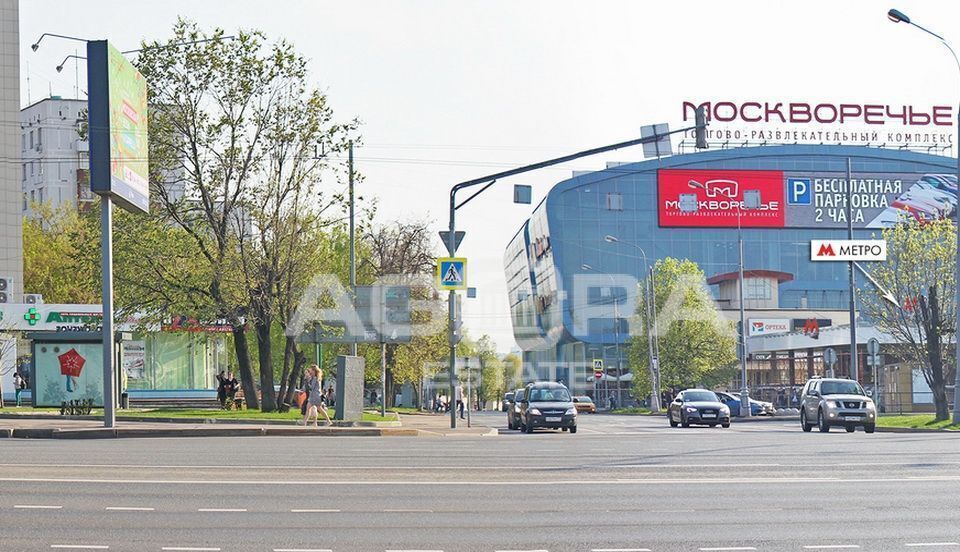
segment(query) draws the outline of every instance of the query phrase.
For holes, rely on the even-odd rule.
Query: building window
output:
[[[770,281],[766,279],[761,279],[753,278],[744,280],[744,294],[746,300],[772,300],[772,286]]]
[[[25,151],[27,147],[27,134],[23,133],[21,137],[22,139],[22,151]]]
[[[32,160],[30,163],[30,175],[33,176],[35,175],[35,170],[34,163]]]
[[[37,146],[38,148],[42,146],[42,128],[38,128],[40,129],[37,129]]]
[[[26,180],[27,170],[27,166],[25,162],[22,167],[22,181],[25,182]]]
[[[29,145],[30,149],[34,149],[34,132],[30,130],[29,137]]]
[[[607,210],[619,211],[623,211],[623,197],[621,193],[608,193],[606,196],[606,206]]]

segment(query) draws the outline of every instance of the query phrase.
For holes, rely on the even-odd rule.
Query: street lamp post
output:
[[[652,385],[650,407],[651,411],[660,412],[660,382],[658,365],[659,359],[655,351],[654,343],[655,339],[653,321],[655,314],[651,309],[655,294],[653,282],[653,268],[649,263],[645,252],[639,245],[628,242],[623,242],[613,235],[605,235],[604,240],[609,243],[624,243],[637,249],[642,257],[645,269],[649,275],[645,280],[645,287],[644,291],[646,308],[646,328],[648,339],[648,356],[650,364],[651,380]]]
[[[723,196],[736,206],[737,218],[737,235],[739,259],[738,276],[740,329],[738,346],[741,371],[740,416],[745,418],[751,416],[747,370],[746,353],[746,335],[747,329],[745,321],[744,288],[744,262],[741,218],[743,207],[740,202],[721,190],[713,189],[717,193]],[[691,179],[688,183],[689,188],[707,190],[705,185]],[[745,199],[748,191],[744,190]]]
[[[613,295],[615,282],[611,274],[604,274],[610,279],[611,283],[610,292],[614,302],[615,328],[615,343],[617,359],[617,385],[616,389],[617,401],[617,406],[622,407],[621,383],[622,367],[622,360],[620,342],[620,317],[618,304],[620,299]],[[592,271],[596,272],[592,266],[587,264],[582,264],[581,269],[587,271]],[[609,391],[607,399],[609,400]]]
[[[958,228],[957,237],[957,250],[955,260],[955,334],[954,338],[956,371],[955,381],[953,423],[960,423],[960,228]],[[958,69],[958,76],[960,76],[960,62],[955,51],[943,37],[911,21],[909,17],[895,9],[890,9],[887,15],[889,20],[895,23],[902,22],[915,27],[939,40],[948,50],[952,56]],[[960,226],[960,144],[956,144],[957,150],[957,188],[956,193],[957,203],[954,212],[957,217],[958,226]],[[958,127],[958,138],[960,138],[960,105],[958,105],[957,117]]]

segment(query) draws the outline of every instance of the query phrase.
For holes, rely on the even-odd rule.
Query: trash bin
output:
[[[122,392],[120,396],[120,405],[121,409],[128,409],[129,407],[129,396],[127,392]]]

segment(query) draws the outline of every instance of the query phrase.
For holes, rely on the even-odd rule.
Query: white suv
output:
[[[844,426],[847,432],[854,432],[857,426],[863,426],[866,433],[874,433],[876,425],[876,408],[872,400],[866,394],[858,382],[847,379],[821,378],[816,377],[807,382],[801,395],[800,420],[803,431],[808,432],[816,425],[820,432],[828,432],[832,426]]]

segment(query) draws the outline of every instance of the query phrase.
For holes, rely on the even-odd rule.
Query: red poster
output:
[[[762,228],[781,228],[785,227],[784,176],[783,171],[741,170],[707,170],[663,169],[658,172],[658,203],[659,223],[660,227],[737,227],[738,207],[742,207],[741,222],[742,227]],[[760,198],[759,208],[749,210],[744,203],[744,191],[758,190]],[[690,211],[691,204],[695,201],[696,211]],[[685,210],[681,210],[681,201],[685,204]]]

